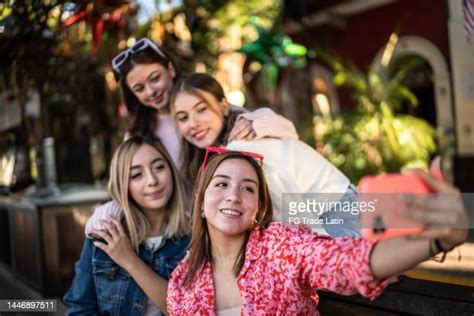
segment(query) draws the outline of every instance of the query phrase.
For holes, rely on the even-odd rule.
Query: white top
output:
[[[301,141],[292,139],[272,139],[268,138],[255,141],[236,141],[229,143],[226,147],[232,150],[254,152],[264,156],[263,165],[264,172],[269,188],[273,205],[274,213],[273,219],[278,222],[283,220],[283,208],[282,193],[338,193],[331,198],[339,199],[347,190],[350,184],[350,180],[346,176],[314,149]],[[327,234],[322,227],[317,233]]]
[[[237,307],[231,308],[223,310],[218,311],[216,312],[217,316],[236,316],[241,315],[241,306],[239,306]]]
[[[149,237],[144,241],[146,248],[153,252],[161,245],[163,238],[162,234],[161,236]]]

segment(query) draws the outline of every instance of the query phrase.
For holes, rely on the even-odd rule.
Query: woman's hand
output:
[[[229,142],[237,140],[251,140],[255,139],[256,135],[255,131],[253,130],[252,121],[247,119],[243,117],[240,117],[236,122],[229,135],[228,140]]]
[[[450,250],[466,241],[468,233],[468,217],[461,198],[459,190],[447,183],[435,178],[428,174],[419,170],[414,170],[414,172],[423,179],[430,188],[438,194],[437,196],[409,195],[405,195],[401,197],[404,202],[405,207],[399,211],[401,215],[417,221],[423,223],[427,229],[418,234],[408,236],[408,238],[415,239],[438,239],[445,250]]]
[[[94,231],[94,235],[95,235],[105,240],[107,244],[97,241],[93,242],[95,246],[101,249],[109,255],[111,259],[123,268],[127,270],[132,265],[132,260],[138,258],[131,244],[130,240],[126,234],[120,222],[112,218],[110,221],[101,220],[101,224],[104,229],[99,231]]]
[[[454,187],[423,172],[416,170],[415,173],[422,178],[431,189],[437,194],[429,196],[417,195],[401,195],[400,197],[404,204],[399,211],[400,215],[414,220],[423,224],[427,229],[418,234],[402,236],[397,238],[383,240],[377,243],[373,249],[370,261],[373,275],[377,280],[397,275],[414,267],[419,263],[424,261],[433,255],[433,239],[439,240],[442,248],[436,251],[450,250],[466,241],[468,233],[468,218],[459,191]]]
[[[166,297],[168,282],[158,274],[142,260],[138,256],[135,252],[128,237],[125,233],[123,227],[119,221],[112,219],[108,221],[101,220],[101,224],[104,229],[100,231],[95,231],[95,234],[106,240],[107,244],[95,240],[94,245],[106,252],[111,258],[115,262],[129,273],[145,294],[162,312],[167,310]]]

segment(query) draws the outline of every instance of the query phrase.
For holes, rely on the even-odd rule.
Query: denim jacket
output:
[[[324,221],[323,225],[326,231],[333,237],[347,236],[352,237],[361,237],[360,216],[360,212],[355,213],[349,212],[339,212],[330,210],[330,211],[325,213],[320,216]],[[356,204],[359,199],[358,192],[354,185],[351,184],[346,191],[339,201],[341,203],[347,203],[352,206],[355,202]],[[326,224],[332,220],[340,220],[341,218],[344,224]]]
[[[117,265],[105,252],[94,246],[92,239],[85,239],[80,259],[75,265],[75,276],[71,287],[64,297],[64,302],[70,307],[66,315],[143,315],[147,300],[147,296],[126,270]],[[170,239],[164,238],[160,246],[153,252],[142,244],[139,249],[139,257],[149,266],[162,277],[168,280],[172,272],[185,254],[189,241],[188,236],[180,239]]]

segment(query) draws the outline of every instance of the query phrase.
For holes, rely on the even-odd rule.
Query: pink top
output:
[[[157,118],[156,127],[154,134],[161,142],[170,155],[173,162],[178,169],[181,168],[181,164],[182,164],[180,155],[182,147],[182,138],[178,129],[174,123],[170,115],[162,114],[157,114]]]
[[[358,292],[363,296],[373,299],[381,293],[385,287],[396,280],[396,278],[379,281],[374,279],[369,263],[369,259],[374,243],[367,240],[344,237],[333,238],[316,234],[305,226],[289,226],[283,223],[273,222],[267,229],[253,230],[250,236],[246,251],[246,260],[237,280],[238,286],[243,300],[242,315],[260,315],[264,314],[281,315],[319,315],[317,308],[319,298],[314,290],[329,291],[344,295],[351,295]],[[167,302],[169,315],[216,315],[215,304],[215,292],[211,268],[208,262],[189,287],[184,287],[183,282],[189,267],[188,261],[185,259],[178,265],[169,282]]]
[[[283,139],[299,139],[297,132],[293,123],[289,120],[282,116],[277,114],[269,108],[263,107],[265,108],[260,108],[251,112],[247,112],[242,114],[237,118],[239,119],[242,117],[252,121],[252,126],[254,131],[256,135],[256,139],[261,139],[267,137]]]

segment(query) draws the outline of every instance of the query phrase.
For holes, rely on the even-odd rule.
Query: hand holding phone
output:
[[[423,224],[417,222],[403,217],[398,214],[397,210],[403,207],[403,202],[398,198],[398,193],[420,194],[427,194],[435,192],[424,182],[422,178],[415,173],[409,173],[405,174],[387,174],[376,176],[365,176],[359,183],[360,196],[362,200],[371,200],[374,204],[374,212],[362,212],[361,219],[362,235],[367,238],[373,240],[381,240],[403,235],[415,234],[424,230]]]

